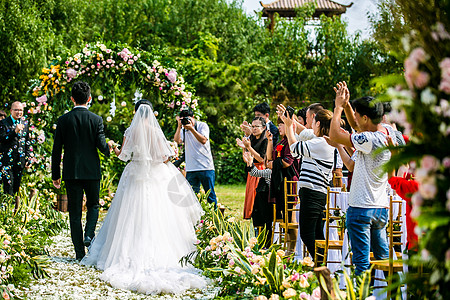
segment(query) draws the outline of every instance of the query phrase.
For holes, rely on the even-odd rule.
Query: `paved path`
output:
[[[28,288],[14,291],[19,296],[28,299],[42,299],[49,300],[53,299],[57,300],[62,299],[214,299],[214,295],[217,290],[212,287],[202,291],[189,291],[184,294],[175,296],[170,294],[155,296],[149,296],[125,290],[113,288],[107,283],[97,278],[101,272],[93,267],[82,266],[73,258],[74,254],[69,231],[65,229],[60,235],[53,237],[55,243],[49,247],[49,251],[51,263],[48,270],[49,277],[44,279],[34,280]]]

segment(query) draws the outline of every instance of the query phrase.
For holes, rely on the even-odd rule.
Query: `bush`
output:
[[[217,153],[215,159],[214,159],[216,171],[216,182],[220,184],[236,184],[246,182],[247,174],[245,171],[245,163],[242,158],[242,150],[232,147],[231,149],[227,149]],[[228,145],[222,145],[221,147],[222,149],[228,147]]]

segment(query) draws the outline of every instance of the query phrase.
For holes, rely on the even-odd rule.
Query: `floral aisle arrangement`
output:
[[[206,213],[196,228],[198,238],[196,251],[183,259],[185,263],[190,262],[197,268],[202,269],[204,275],[214,280],[214,283],[220,287],[219,297],[227,298],[228,297],[244,299],[290,299],[320,299],[320,292],[319,283],[312,270],[314,264],[309,257],[302,260],[296,261],[291,256],[286,256],[284,251],[280,249],[281,245],[273,245],[267,249],[262,246],[265,242],[263,231],[256,237],[253,228],[250,224],[236,222],[232,218],[225,220],[219,211],[214,211],[213,207],[204,200],[202,203]]]
[[[390,116],[392,120],[401,125],[410,137],[408,145],[400,149],[400,153],[391,159],[391,166],[396,166],[413,161],[411,165],[415,170],[415,177],[419,184],[419,191],[412,196],[412,207],[411,216],[418,221],[419,251],[409,261],[410,266],[417,267],[424,266],[425,271],[419,275],[412,272],[409,277],[408,285],[418,298],[450,299],[450,291],[448,287],[450,283],[450,107],[449,101],[450,89],[450,21],[447,14],[450,9],[450,1],[419,1],[414,3],[404,0],[397,0],[396,2],[411,30],[406,36],[401,37],[405,51],[409,54],[404,63],[405,72],[403,76],[397,78],[396,85],[388,90],[387,95],[392,102],[394,109]]]
[[[44,197],[39,197],[39,193],[34,193],[30,195],[21,190],[21,199],[27,199],[27,201],[23,201],[17,211],[14,211],[14,207],[12,197],[8,195],[2,195],[0,210],[0,291],[3,298],[7,299],[11,297],[9,284],[18,286],[26,284],[33,277],[38,279],[47,275],[45,268],[48,265],[46,248],[51,242],[50,237],[58,233],[66,224],[61,214],[52,208],[53,203]]]

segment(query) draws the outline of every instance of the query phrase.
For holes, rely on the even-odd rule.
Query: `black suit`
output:
[[[277,145],[279,137],[279,131],[277,127],[273,122],[268,122],[269,130],[272,134],[273,138],[273,147],[275,148],[276,144]]]
[[[98,217],[99,207],[99,193],[101,176],[99,155],[97,149],[106,156],[110,156],[109,148],[105,140],[102,118],[82,107],[76,107],[71,111],[62,116],[58,119],[52,154],[52,179],[57,180],[61,178],[61,173],[60,168],[62,149],[64,148],[63,171],[62,179],[65,183],[68,197],[68,206],[71,230],[71,235],[75,250],[77,259],[81,259],[85,255],[85,251],[83,243],[83,233],[81,221],[82,211],[83,194],[86,194],[87,217],[84,236],[93,238]]]
[[[19,190],[23,170],[29,158],[30,148],[29,130],[28,121],[20,121],[24,125],[24,129],[18,133],[15,132],[16,125],[13,122],[12,118],[10,116],[0,121],[0,176],[3,182],[3,187],[4,193],[12,195],[16,194]]]

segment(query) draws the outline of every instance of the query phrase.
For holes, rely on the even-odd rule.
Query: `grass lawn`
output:
[[[232,216],[236,218],[236,220],[243,220],[243,211],[245,192],[245,184],[241,184],[237,185],[215,185],[215,189],[218,200],[221,203],[226,207],[225,212],[225,217],[227,218]]]

